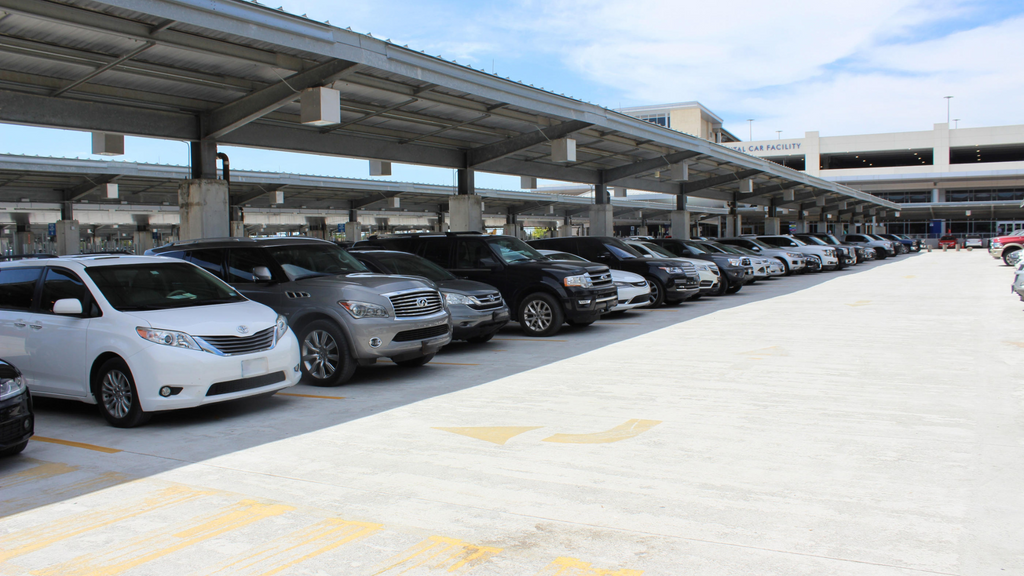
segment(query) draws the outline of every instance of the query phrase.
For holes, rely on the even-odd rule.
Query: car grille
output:
[[[591,280],[594,287],[602,287],[607,286],[612,284],[612,278],[610,272],[605,273],[597,274],[590,274]]]
[[[741,260],[741,264],[744,266],[751,266],[752,264],[750,259],[748,258],[742,258]]]
[[[409,317],[415,317],[433,314],[442,310],[442,301],[439,293],[435,291],[419,291],[390,296],[389,299],[395,311],[396,318]]]
[[[206,396],[213,396],[238,392],[270,385],[278,383],[286,380],[286,376],[284,372],[280,371],[274,373],[253,377],[217,383],[213,384],[208,390]]]
[[[629,304],[646,303],[650,301],[651,295],[638,295],[629,300]]]
[[[495,293],[479,296],[475,296],[476,299],[480,301],[480,304],[473,304],[469,305],[470,308],[476,310],[490,310],[500,308],[502,305],[502,299],[500,293],[495,292]]]
[[[702,288],[710,287],[714,285],[714,282],[710,280],[705,280],[700,282],[701,289]]]
[[[400,332],[391,340],[394,342],[407,342],[421,340],[446,335],[448,332],[448,324],[442,324],[442,325],[419,329]]]
[[[693,276],[697,274],[696,267],[692,262],[680,262],[680,266],[686,274],[688,276]]]
[[[254,353],[267,350],[273,347],[274,341],[274,327],[270,327],[251,336],[244,337],[226,336],[200,336],[201,339],[221,353],[225,355],[233,355]]]

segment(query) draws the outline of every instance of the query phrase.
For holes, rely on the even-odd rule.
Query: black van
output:
[[[513,317],[529,336],[552,336],[560,330],[563,322],[578,326],[586,326],[594,322],[617,302],[617,291],[612,282],[609,268],[601,264],[580,264],[551,261],[516,237],[467,232],[463,233],[397,235],[386,237],[374,237],[356,244],[356,248],[376,247],[407,252],[421,256],[445,268],[457,276],[485,283],[497,288],[508,305]]]

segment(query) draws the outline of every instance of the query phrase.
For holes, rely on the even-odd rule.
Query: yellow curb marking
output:
[[[535,575],[538,576],[642,576],[644,571],[628,569],[613,570],[593,568],[591,564],[575,558],[565,557],[559,557]]]
[[[510,426],[508,427],[433,427],[435,429],[453,433],[489,442],[500,445],[504,445],[508,440],[520,434],[533,430],[541,428],[541,426],[521,427]]]
[[[35,489],[27,497],[8,499],[0,502],[0,517],[8,516],[16,513],[87,494],[128,482],[133,478],[114,472],[108,472],[52,489]]]
[[[372,574],[376,576],[387,573],[402,574],[423,566],[430,569],[441,570],[452,573],[465,569],[462,573],[467,573],[475,567],[501,552],[504,549],[499,548],[474,545],[457,539],[438,536],[432,536],[398,555],[394,556],[383,569]]]
[[[101,452],[110,454],[121,452],[122,450],[95,445],[71,441],[44,437],[37,436],[33,436],[31,440],[62,445]]]
[[[39,464],[23,471],[7,474],[0,476],[0,488],[9,488],[20,484],[24,484],[59,475],[77,471],[78,467],[60,463],[46,462],[40,462]]]
[[[661,421],[651,420],[632,419],[607,431],[588,434],[556,434],[542,441],[548,442],[579,444],[611,443],[633,438],[661,423]]]

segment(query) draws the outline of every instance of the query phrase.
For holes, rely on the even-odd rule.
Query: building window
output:
[[[661,126],[671,129],[669,113],[659,113],[661,114],[643,115],[636,116],[638,117],[636,118]]]

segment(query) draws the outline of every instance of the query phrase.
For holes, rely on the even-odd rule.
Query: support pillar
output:
[[[74,220],[59,220],[56,224],[56,253],[61,256],[80,254],[80,229],[79,222]]]
[[[640,236],[648,236],[649,234],[649,229],[647,225],[642,225],[637,228],[637,235]]]
[[[228,183],[223,180],[211,179],[184,180],[180,185],[178,193],[179,199],[180,224],[179,241],[207,238],[222,238],[230,236]]]
[[[484,232],[484,227],[482,198],[475,195],[458,195],[449,198],[450,229],[454,232],[462,232],[469,231]]]
[[[670,230],[672,238],[688,240],[691,238],[691,213],[687,210],[673,210],[670,215]]]
[[[230,207],[230,233],[231,237],[236,237],[241,238],[246,236],[244,221],[244,209],[241,207]]]
[[[146,251],[151,249],[154,247],[153,234],[152,230],[147,226],[138,226],[136,230],[133,234],[133,247],[137,255],[143,255]]]
[[[781,234],[781,221],[779,217],[769,217],[765,219],[765,235],[777,235]]]
[[[475,171],[468,169],[459,169],[457,172],[457,194],[461,196],[475,194]]]
[[[349,211],[349,221],[345,223],[344,232],[345,241],[353,243],[360,241],[362,238],[362,227],[358,217],[358,210],[353,209]]]
[[[442,211],[437,211],[437,223],[435,226],[434,232],[445,234],[448,230],[448,226],[445,222],[445,213]]]
[[[571,222],[571,217],[565,216],[562,225],[558,228],[557,233],[557,237],[570,237],[574,236],[574,229]]]

